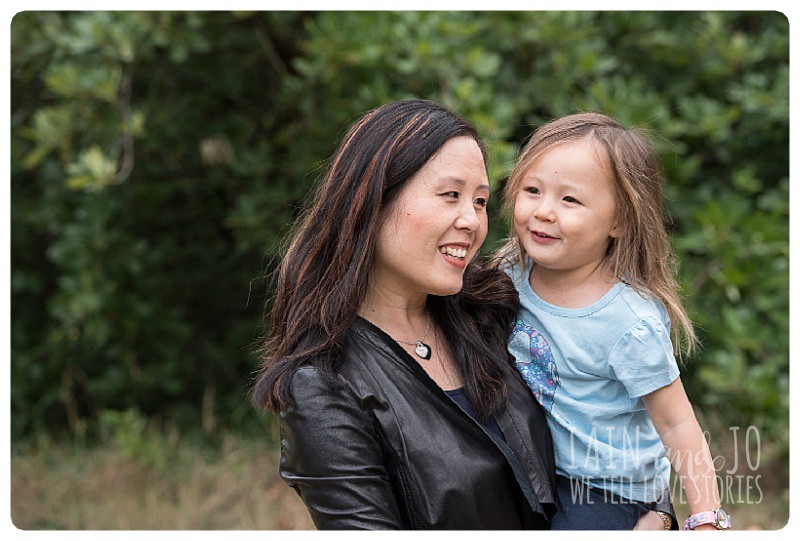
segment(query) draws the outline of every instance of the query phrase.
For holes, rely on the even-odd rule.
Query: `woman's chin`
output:
[[[459,278],[457,281],[453,281],[445,283],[440,283],[435,285],[429,292],[430,295],[441,296],[449,296],[454,295],[460,292],[463,287],[463,279]]]

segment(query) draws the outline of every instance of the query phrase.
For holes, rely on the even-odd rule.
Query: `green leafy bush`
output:
[[[250,352],[268,290],[265,279],[300,204],[353,116],[391,99],[416,96],[438,99],[474,121],[491,150],[490,179],[499,188],[526,136],[544,120],[582,110],[596,110],[651,130],[670,182],[668,208],[686,302],[700,329],[703,350],[686,364],[684,378],[694,404],[721,426],[758,426],[778,462],[788,454],[788,311],[789,119],[788,21],[777,12],[336,12],[296,13],[22,12],[12,21],[12,233],[12,434],[18,439],[42,431],[88,431],[104,410],[131,410],[210,433],[224,425],[253,431],[261,423],[244,397],[257,362]],[[490,249],[508,230],[493,199]]]

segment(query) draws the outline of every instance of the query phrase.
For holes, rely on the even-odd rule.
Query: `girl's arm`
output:
[[[670,384],[642,397],[645,405],[656,429],[668,453],[672,465],[680,479],[692,514],[711,510],[720,507],[720,499],[717,484],[716,473],[709,448],[684,389],[680,377]],[[711,525],[704,525],[695,529],[716,529]]]

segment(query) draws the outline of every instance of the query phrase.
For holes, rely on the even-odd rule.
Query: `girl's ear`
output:
[[[622,229],[620,225],[616,225],[610,230],[609,235],[612,238],[617,238],[621,235]]]

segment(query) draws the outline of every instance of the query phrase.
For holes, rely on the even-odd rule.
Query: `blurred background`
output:
[[[668,215],[685,300],[704,347],[683,365],[683,379],[715,458],[724,502],[739,529],[778,529],[788,521],[789,493],[789,24],[779,12],[149,12],[21,12],[11,23],[11,519],[20,529],[301,529],[313,527],[299,499],[277,478],[278,437],[275,419],[252,408],[246,395],[259,361],[255,353],[270,295],[268,276],[300,206],[341,137],[359,113],[390,100],[419,96],[441,101],[474,122],[491,150],[489,177],[499,190],[525,138],[541,123],[561,115],[592,109],[648,130],[660,153],[668,182]],[[498,246],[508,227],[494,194],[487,251]]]

